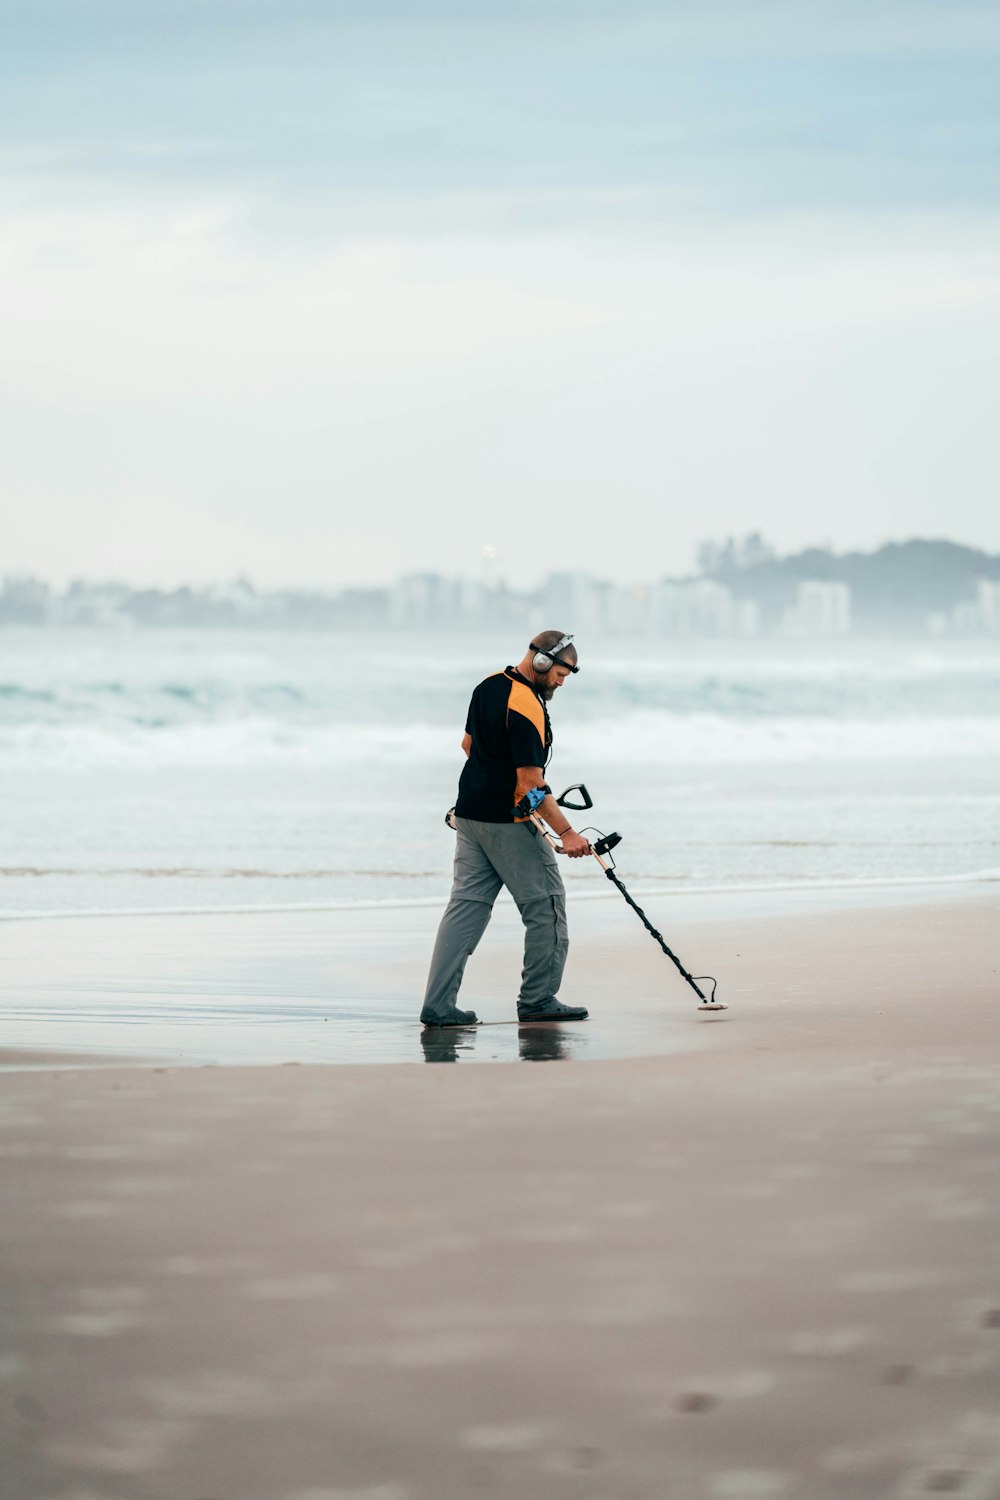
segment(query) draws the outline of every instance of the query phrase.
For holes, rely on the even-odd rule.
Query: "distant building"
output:
[[[651,630],[654,635],[672,638],[708,637],[713,638],[750,636],[758,634],[760,621],[759,607],[754,601],[737,599],[726,585],[707,579],[696,579],[680,582],[664,580],[649,591],[649,614]]]
[[[0,590],[0,620],[14,624],[43,624],[48,622],[52,594],[48,584],[31,576],[23,575],[6,575]]]
[[[432,593],[436,575],[417,574],[400,577],[391,588],[389,618],[392,626],[399,629],[426,628],[430,620]]]
[[[798,584],[795,604],[786,609],[781,633],[794,637],[825,638],[840,638],[850,634],[851,592],[846,583],[821,580],[805,580]]]
[[[1000,635],[1000,581],[980,578],[977,582],[976,593],[973,597],[954,606],[950,612],[933,614],[928,617],[928,628],[934,635]]]
[[[1000,581],[980,579],[977,584],[976,600],[981,628],[986,634],[1000,634]]]
[[[423,630],[437,628],[447,628],[462,615],[463,587],[459,582],[433,573],[405,575],[395,583],[390,594],[389,623],[396,628]]]
[[[219,609],[221,613],[228,613],[232,618],[234,624],[251,624],[260,620],[267,614],[267,602],[265,597],[258,593],[251,581],[245,575],[227,582],[208,586],[205,591],[206,595]]]
[[[626,586],[607,586],[604,598],[604,628],[611,634],[644,637],[651,633],[651,603],[652,589],[643,585]]]
[[[605,606],[608,586],[584,575],[576,574],[552,574],[546,579],[536,595],[541,618],[531,627],[535,629],[560,628],[578,634],[601,632],[605,627]]]
[[[71,582],[62,595],[53,598],[50,614],[51,623],[58,626],[83,626],[104,629],[122,629],[131,626],[134,621],[122,610],[131,592],[126,585],[117,582],[93,583],[78,579]]]
[[[734,609],[734,634],[740,638],[757,637],[761,631],[761,608],[757,600],[747,599],[735,600]]]

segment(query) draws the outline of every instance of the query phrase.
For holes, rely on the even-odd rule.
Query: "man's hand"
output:
[[[580,834],[569,828],[561,837],[562,852],[572,858],[580,858],[589,855],[591,851],[590,843]]]
[[[541,767],[518,767],[515,795],[515,806],[533,789],[544,789],[546,793],[544,799],[536,809],[536,813],[561,840],[561,847],[557,852],[566,854],[571,858],[580,858],[589,855],[591,851],[589,842],[567,825],[564,832],[558,831],[566,822],[565,815],[559,807],[555,798],[547,788]]]

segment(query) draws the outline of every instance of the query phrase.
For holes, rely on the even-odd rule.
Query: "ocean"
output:
[[[443,819],[455,796],[467,702],[474,683],[522,653],[511,637],[262,633],[193,630],[116,632],[8,629],[0,633],[0,919],[49,918],[68,914],[299,908],[443,902],[449,887],[453,837]],[[1000,878],[1000,642],[600,642],[579,638],[582,668],[552,704],[556,749],[548,774],[555,790],[583,780],[594,798],[593,825],[622,833],[617,865],[632,889],[648,892]],[[582,861],[564,871],[573,898],[605,890],[592,861]]]

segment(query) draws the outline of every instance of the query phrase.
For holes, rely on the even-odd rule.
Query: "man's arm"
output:
[[[467,758],[471,752],[472,739],[471,734],[467,732],[463,737],[462,742],[462,748]]]
[[[546,795],[536,811],[561,840],[564,852],[571,858],[583,857],[590,853],[590,845],[583,836],[575,832],[552,793]],[[545,785],[542,768],[536,766],[518,767],[515,797],[515,805],[531,790]]]

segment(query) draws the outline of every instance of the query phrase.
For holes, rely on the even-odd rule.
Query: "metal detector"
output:
[[[667,944],[660,933],[650,922],[616,873],[615,861],[610,851],[621,842],[621,835],[616,832],[605,834],[595,828],[586,828],[582,833],[593,832],[599,836],[591,842],[590,851],[604,873],[639,917],[644,926],[695,992],[700,1002],[697,1008],[702,1011],[721,1011],[729,1008],[726,1004],[717,1000],[715,995],[717,982],[713,976],[692,976]],[[587,811],[594,805],[585,784],[573,784],[556,798],[557,804],[570,810]],[[530,819],[535,828],[557,852],[562,852],[561,843],[547,828],[537,812],[531,812]],[[706,993],[699,984],[711,984],[711,989]],[[572,800],[575,793],[581,800]]]

